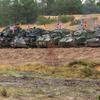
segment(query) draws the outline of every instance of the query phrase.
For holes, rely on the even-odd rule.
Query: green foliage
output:
[[[23,24],[29,23],[27,24],[31,23],[36,22],[37,17],[40,15],[62,15],[64,16],[61,16],[62,23],[63,22],[67,22],[73,19],[70,19],[67,15],[67,18],[62,14],[73,14],[90,13],[96,12],[99,13],[100,11],[100,1],[94,2],[97,0],[84,0],[86,1],[83,5],[82,0],[41,0],[41,2],[38,2],[38,0],[0,0],[0,25],[7,25],[15,23],[25,23]],[[49,20],[46,20],[42,18],[43,24],[46,23],[50,23],[53,21]],[[72,24],[76,24],[76,22],[72,22]]]
[[[84,61],[72,61],[74,62],[70,62],[68,65],[68,67],[74,69],[74,70],[78,70],[78,73],[76,73],[80,75],[80,77],[87,78],[96,78],[100,77],[100,73],[95,69],[95,66],[98,64],[96,63]]]
[[[37,18],[37,24],[43,25],[44,24],[49,24],[55,22],[55,19],[51,19],[40,16],[40,17]]]
[[[3,87],[0,91],[1,96],[6,97],[8,97],[8,94],[6,89],[4,88]]]
[[[17,0],[2,0],[2,1],[0,0],[0,24],[3,25],[7,25],[20,22],[25,23],[30,23],[35,22],[38,15],[38,11],[37,2],[36,2],[33,0],[19,0],[21,1]]]
[[[69,22],[74,20],[75,18],[73,16],[67,15],[60,15],[59,18],[59,20],[63,23]]]
[[[84,61],[78,60],[80,61],[75,60],[75,61],[69,63],[68,66],[69,67],[73,67],[75,65],[85,66],[89,66],[93,64],[90,64]]]
[[[46,2],[47,4],[46,6],[44,5],[46,9],[46,11],[50,11],[48,10],[51,9],[51,13],[49,13],[50,14],[70,14],[74,13],[72,14],[81,13],[82,4],[81,0],[53,0],[53,2],[50,0],[45,0],[45,1],[51,1],[52,6],[50,6],[50,2],[49,2],[49,6],[48,3]],[[44,12],[46,13],[44,14],[48,14],[48,13]]]
[[[99,100],[100,100],[100,96],[99,95]]]
[[[85,77],[89,77],[93,75],[94,73],[93,69],[89,66],[86,66],[82,68],[81,71],[81,75]]]
[[[98,79],[100,78],[100,71],[97,70],[96,67],[97,66],[99,65],[96,63],[84,61],[74,61],[72,62],[68,63],[70,64],[60,66],[56,67],[58,66],[49,66],[41,64],[36,63],[32,63],[31,65],[31,63],[23,65],[24,66],[13,67],[15,66],[11,67],[7,66],[3,67],[0,67],[0,73],[2,76],[6,76],[5,75],[10,77],[10,76],[23,79],[24,80],[26,80],[31,77],[33,80],[34,75],[36,74],[36,77],[41,76],[48,77],[46,76],[50,77],[65,78],[83,78]],[[31,73],[32,74],[27,74],[27,73]],[[26,73],[23,73],[24,72]],[[8,93],[9,95],[9,92]]]

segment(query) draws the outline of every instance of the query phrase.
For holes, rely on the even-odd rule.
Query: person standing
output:
[[[62,29],[62,22],[61,21],[57,21],[56,28],[57,29]]]

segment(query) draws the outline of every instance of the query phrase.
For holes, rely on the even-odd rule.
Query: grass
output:
[[[56,22],[56,19],[52,19],[46,18],[42,16],[39,16],[37,19],[37,24],[39,25],[50,24]]]
[[[6,97],[8,97],[8,94],[6,89],[5,88],[1,88],[3,89],[0,89],[0,92],[1,96]]]
[[[47,66],[42,65],[38,64],[30,64],[22,66],[17,67],[16,70],[19,71],[29,71],[39,73],[44,74],[51,77],[57,77],[72,78],[100,78],[100,72],[95,69],[95,67],[96,63],[81,61],[75,61],[71,62],[67,65],[57,67]]]
[[[62,23],[66,23],[74,20],[75,19],[74,16],[65,15],[61,15],[60,14],[59,19]]]
[[[67,65],[65,65],[57,67],[58,66],[54,67],[45,65],[33,63],[34,64],[27,64],[22,66],[12,67],[0,67],[0,75],[9,76],[19,77],[23,77],[23,75],[19,73],[22,72],[31,72],[36,74],[36,72],[39,76],[39,74],[45,76],[51,77],[70,78],[100,78],[100,72],[96,70],[95,65],[96,67],[96,63],[83,61],[74,61],[72,62],[71,62]],[[27,75],[25,75],[25,77],[30,77]]]
[[[99,99],[100,100],[100,96],[98,97]]]
[[[22,100],[22,97],[24,98],[23,100],[33,100],[33,98],[35,98],[34,100],[46,100],[53,99],[58,100],[57,98],[63,97],[67,95],[74,98],[75,97],[80,96],[80,98],[86,98],[84,97],[88,98],[88,96],[84,94],[88,94],[92,96],[92,92],[95,93],[98,91],[100,91],[100,88],[98,87],[94,87],[94,86],[90,84],[90,86],[88,83],[81,86],[80,85],[74,86],[75,85],[71,86],[57,86],[46,83],[45,84],[41,84],[40,80],[43,79],[44,82],[46,78],[47,79],[49,78],[47,77],[54,78],[73,78],[71,79],[78,78],[83,78],[81,79],[88,78],[93,78],[100,79],[100,72],[95,70],[95,66],[97,63],[90,62],[84,61],[72,61],[74,62],[70,62],[69,64],[57,67],[55,67],[39,64],[34,63],[30,64],[28,64],[21,66],[14,67],[5,65],[1,65],[5,67],[0,67],[0,76],[13,76],[18,78],[19,80],[22,79],[21,82],[25,82],[27,81],[25,80],[30,81],[26,79],[32,77],[32,84],[28,84],[26,83],[26,87],[24,86],[14,86],[16,85],[8,86],[3,86],[5,87],[0,86],[0,100],[3,98],[2,100],[6,99],[9,100],[14,100],[14,98],[16,98],[15,100]],[[8,81],[9,83],[10,77],[6,77],[9,78]],[[99,94],[95,94],[97,98],[98,95]],[[81,99],[83,100],[85,100],[85,99]],[[43,77],[41,76],[44,75]],[[35,82],[36,80],[36,84]],[[4,82],[3,84],[5,84]],[[63,98],[61,99],[63,100]],[[66,100],[66,98],[64,99]],[[25,73],[27,74],[24,74]]]
[[[33,90],[30,88],[20,88],[16,87],[18,88],[14,87],[5,87],[5,88],[1,86],[0,87],[0,94],[1,96],[6,98],[11,97],[16,97],[23,96],[27,94],[28,96],[28,94],[32,93]],[[33,94],[31,94],[31,95],[32,95]]]

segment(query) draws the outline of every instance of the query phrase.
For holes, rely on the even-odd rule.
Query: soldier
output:
[[[83,25],[84,29],[87,29],[88,28],[88,24],[86,20],[84,20]]]
[[[62,24],[59,20],[56,25],[56,29],[62,29]]]
[[[84,28],[83,23],[84,19],[82,19],[81,18],[80,23],[79,29],[82,30]]]
[[[10,32],[13,33],[15,32],[15,27],[16,26],[12,25],[10,27]]]
[[[15,25],[15,31],[16,33],[20,33],[21,28],[20,27],[18,23]]]

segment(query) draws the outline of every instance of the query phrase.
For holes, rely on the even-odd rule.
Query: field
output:
[[[0,93],[1,97],[0,99],[5,100],[41,100],[91,100],[98,100],[98,98],[100,94],[100,65],[99,67],[100,59],[100,51],[99,53],[100,48],[68,48],[64,49],[60,48],[40,49],[8,49],[4,48],[6,49],[0,49]],[[61,65],[58,67],[52,66],[48,66],[46,62],[50,59],[49,56],[52,56],[47,53],[53,51],[52,60],[55,54],[57,56],[54,60],[58,60],[58,63],[60,60]],[[59,58],[60,59],[56,59],[57,58]]]
[[[99,46],[98,48],[83,47],[81,48],[51,48],[45,49],[33,48],[24,49],[26,48],[15,48],[17,49],[9,48],[4,48],[0,49],[0,100],[99,100],[100,92],[100,50]],[[100,14],[92,14],[90,15],[74,15],[76,19],[98,17],[98,18],[100,22]],[[72,26],[70,26],[70,23],[63,24],[63,28],[74,30],[75,30],[79,27],[78,25]],[[47,30],[51,30],[55,29],[55,27],[56,23],[51,24],[47,25]],[[35,24],[31,24],[30,27],[31,27],[35,26],[40,28],[44,28],[43,24],[38,26]],[[22,28],[25,29],[27,28],[27,25],[21,25]],[[51,18],[56,17],[58,16],[51,16]],[[2,29],[1,27],[0,32]]]
[[[0,49],[0,64],[3,65],[16,66],[28,64],[33,63],[41,63],[39,64],[45,63],[45,60],[48,59],[48,56],[51,56],[47,53],[52,51],[51,49],[13,49],[7,48],[9,49],[5,48],[7,49]],[[88,61],[99,62],[100,60],[100,48],[64,48],[66,49],[60,48],[53,48],[53,51],[54,54],[57,55],[57,59],[58,57],[60,61],[64,64],[68,64],[70,62],[77,60],[84,60]]]

